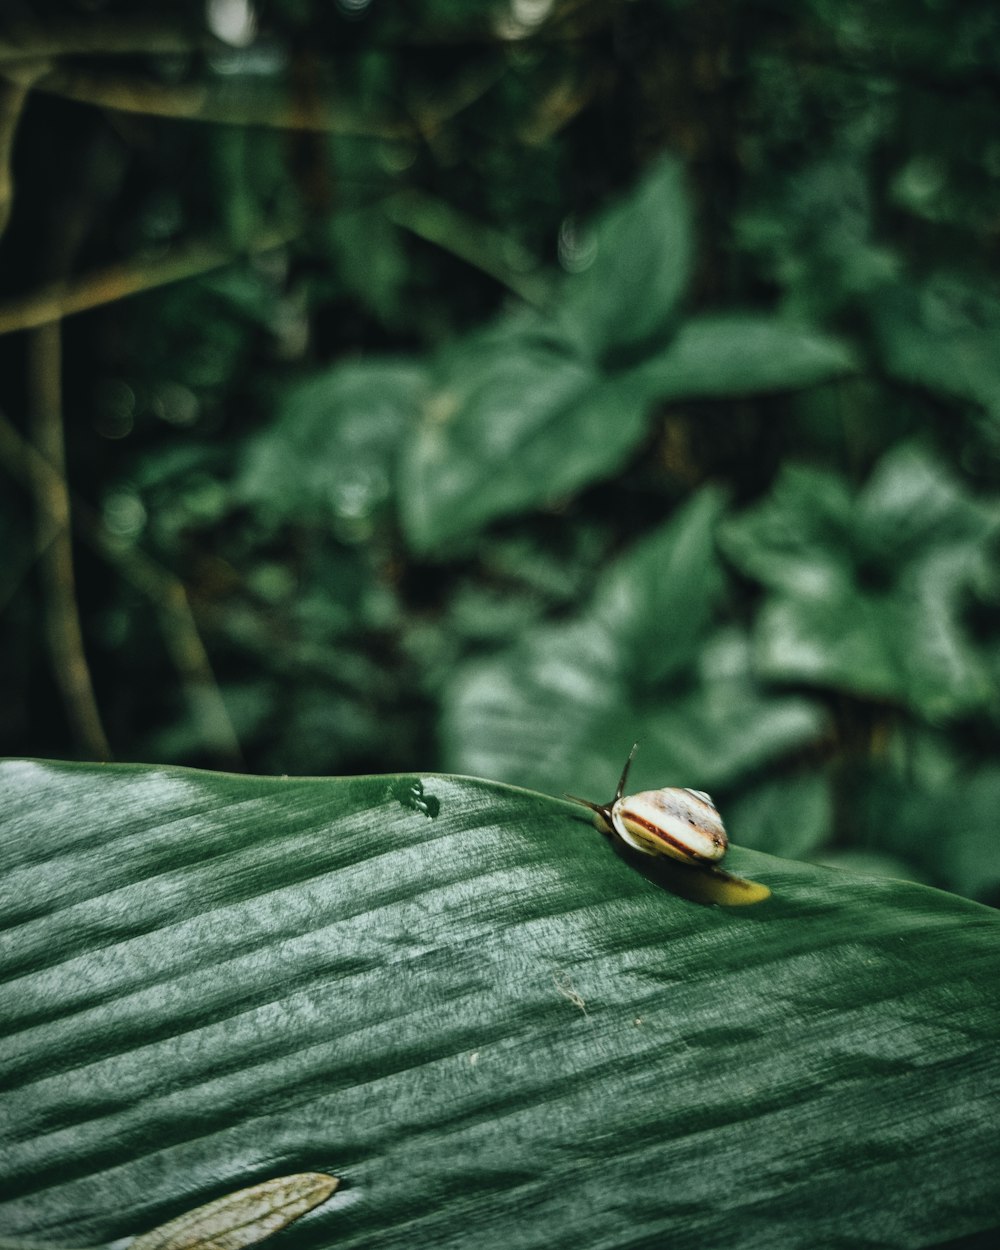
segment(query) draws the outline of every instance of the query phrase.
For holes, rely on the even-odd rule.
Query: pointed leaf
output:
[[[768,316],[732,313],[705,315],[686,322],[666,349],[648,358],[630,376],[650,398],[667,399],[735,396],[805,387],[851,372],[857,365],[847,346],[806,326],[785,323]]]
[[[556,501],[596,477],[613,473],[646,428],[646,404],[628,389],[605,379],[534,318],[503,322],[457,348],[443,366],[438,383],[404,457],[401,488],[402,521],[412,548],[423,553],[475,532],[490,520]]]
[[[722,527],[722,547],[739,567],[775,590],[759,616],[756,633],[761,669],[768,677],[795,682],[804,681],[909,704],[933,720],[983,705],[994,694],[988,667],[962,626],[961,613],[967,593],[988,564],[988,543],[1000,527],[1000,506],[973,498],[924,453],[905,445],[886,455],[857,499],[852,498],[838,475],[802,468],[786,467],[769,498]]]
[[[583,272],[567,277],[558,311],[563,323],[588,356],[612,364],[617,354],[631,353],[668,331],[675,308],[689,277],[693,248],[691,214],[681,166],[673,159],[665,156],[653,165],[630,195],[600,215],[593,228],[593,261]]]
[[[418,414],[427,385],[426,371],[413,361],[386,358],[339,365],[299,382],[280,400],[275,421],[248,443],[237,487],[240,497],[286,516],[315,514],[352,520],[368,514],[395,490],[395,463],[401,441]]]

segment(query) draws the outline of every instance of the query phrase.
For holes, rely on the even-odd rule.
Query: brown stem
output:
[[[163,259],[146,263],[132,262],[111,267],[72,282],[61,282],[0,306],[0,334],[35,328],[83,311],[187,278],[204,274],[239,259],[239,254],[231,250],[204,244],[193,244]],[[269,230],[252,242],[246,250],[250,255],[265,252],[289,243],[299,231],[291,228]]]
[[[117,111],[220,124],[322,132],[345,135],[385,138],[411,138],[416,136],[415,126],[407,120],[368,118],[355,114],[341,102],[320,99],[313,106],[269,92],[255,91],[252,95],[244,89],[199,85],[170,85],[110,78],[82,71],[55,68],[37,80],[37,89],[68,99]]]
[[[37,67],[36,70],[27,69],[14,80],[0,79],[0,237],[4,232],[9,220],[13,199],[12,159],[15,136],[34,78],[45,67]]]
[[[126,581],[152,602],[159,615],[167,650],[177,670],[204,742],[225,764],[240,765],[240,747],[199,632],[184,584],[155,561],[108,532],[93,509],[77,497],[72,500],[74,519],[83,539],[122,574]],[[8,419],[0,415],[0,460],[12,474],[30,484],[41,483],[48,495],[69,494],[63,475],[28,442]]]
[[[45,631],[53,667],[73,733],[88,756],[104,761],[110,757],[110,748],[100,717],[84,647],[77,600],[73,562],[69,495],[64,476],[65,453],[62,414],[61,359],[61,327],[58,321],[34,331],[29,343],[28,380],[33,441],[38,452],[57,472],[32,475],[36,503]]]
[[[6,30],[0,40],[0,63],[14,63],[27,60],[94,54],[100,55],[177,54],[218,47],[217,43],[203,35],[186,33],[178,29],[154,25],[147,21],[131,21],[118,17],[111,23],[92,17],[78,23],[67,23],[57,28],[24,23]]]

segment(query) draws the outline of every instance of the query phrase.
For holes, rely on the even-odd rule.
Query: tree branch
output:
[[[251,242],[244,253],[202,243],[192,244],[163,259],[147,263],[133,262],[111,267],[73,281],[57,283],[19,299],[0,305],[0,335],[35,328],[71,315],[188,278],[201,275],[236,261],[246,254],[253,255],[273,250],[290,242],[299,232],[297,228],[288,227],[269,230]]]
[[[210,123],[394,139],[417,137],[416,127],[408,120],[368,118],[355,113],[342,103],[328,99],[308,102],[257,89],[252,94],[244,89],[203,85],[172,85],[110,78],[81,71],[53,68],[36,80],[37,89],[64,98],[116,111]]]

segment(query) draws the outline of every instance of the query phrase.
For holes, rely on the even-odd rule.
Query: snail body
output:
[[[637,743],[626,761],[613,799],[608,804],[599,804],[571,795],[566,797],[592,810],[600,819],[602,831],[618,839],[629,847],[647,855],[663,855],[690,866],[710,867],[717,864],[727,852],[728,840],[721,818],[710,796],[703,792],[687,788],[666,788],[625,796],[624,789]]]

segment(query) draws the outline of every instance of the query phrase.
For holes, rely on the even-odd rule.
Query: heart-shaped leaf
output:
[[[629,390],[604,377],[539,318],[528,316],[503,321],[459,346],[441,362],[434,389],[413,438],[404,451],[400,488],[402,519],[412,547],[427,553],[445,541],[474,533],[490,520],[560,499],[595,477],[613,472],[640,438],[646,426],[646,404]]]

